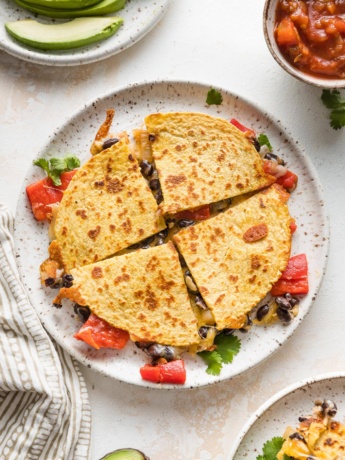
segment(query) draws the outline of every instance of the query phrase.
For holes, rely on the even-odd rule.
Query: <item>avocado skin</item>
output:
[[[141,452],[135,449],[128,448],[126,449],[120,449],[110,453],[100,459],[101,460],[151,460]]]
[[[35,0],[32,3],[38,6],[43,6],[44,8],[61,9],[79,9],[88,7],[92,5],[94,5],[100,2],[100,0]]]
[[[123,23],[123,19],[119,17],[94,17],[90,18],[78,18],[63,24],[46,25],[30,19],[11,22],[5,24],[5,28],[10,35],[20,42],[40,50],[64,50],[82,47],[109,37],[115,33]],[[76,28],[84,28],[84,33],[75,34]],[[55,33],[58,32],[58,38],[49,35],[50,31]],[[24,27],[29,26],[30,32],[25,34]],[[68,32],[72,31],[73,38],[68,39]]]
[[[13,0],[19,6],[34,13],[53,18],[75,18],[79,17],[100,16],[108,14],[113,13],[123,8],[127,0],[103,0],[96,4],[86,8],[69,10],[62,10],[50,8],[46,8],[42,6],[23,0]]]

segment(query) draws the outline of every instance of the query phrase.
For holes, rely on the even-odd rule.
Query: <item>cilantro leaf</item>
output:
[[[222,359],[220,355],[215,350],[213,351],[203,351],[198,353],[198,354],[204,361],[208,366],[205,372],[211,375],[219,375],[222,368]]]
[[[230,335],[220,334],[216,336],[214,343],[218,347],[212,351],[204,351],[197,353],[204,361],[208,366],[206,370],[207,373],[215,376],[220,374],[223,364],[223,363],[227,364],[232,362],[235,355],[239,352],[241,344],[240,340],[236,336]]]
[[[260,147],[267,146],[267,147],[270,153],[273,149],[267,136],[267,135],[262,133],[262,134],[259,135],[258,138],[257,138],[260,145]]]
[[[220,92],[213,88],[212,88],[208,91],[207,95],[206,102],[208,105],[219,105],[222,103],[223,99],[223,98]]]
[[[275,437],[265,443],[262,450],[262,455],[257,456],[255,460],[277,460],[277,455],[281,449],[284,442],[284,438],[280,437]],[[284,460],[291,460],[290,456],[284,455]]]
[[[48,177],[52,180],[54,185],[57,186],[61,185],[61,181],[60,177],[63,172],[70,171],[80,166],[80,160],[74,156],[68,155],[63,158],[50,158],[49,160],[42,158],[33,161],[33,164],[39,166],[47,172]]]
[[[327,108],[331,109],[330,118],[330,124],[333,129],[337,130],[345,126],[345,99],[342,98],[338,90],[329,91],[331,90],[323,90],[321,97],[322,102]]]

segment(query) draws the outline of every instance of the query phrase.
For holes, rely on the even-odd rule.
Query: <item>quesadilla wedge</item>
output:
[[[193,208],[270,186],[276,179],[264,172],[261,158],[253,145],[241,131],[224,119],[200,113],[175,112],[173,113],[158,113],[149,115],[144,119],[152,144],[153,155],[160,180],[164,201],[160,206],[164,213],[172,214],[183,210]]]
[[[138,164],[131,154],[128,145],[125,141],[120,141],[108,149],[101,152],[92,158],[79,169],[74,176],[59,205],[54,228],[55,238],[49,248],[50,260],[57,261],[62,268],[68,273],[74,267],[86,265],[108,257],[125,248],[144,239],[149,236],[158,232],[166,227],[164,220],[157,215],[157,204],[145,180],[141,175]],[[48,264],[43,263],[43,272]]]
[[[187,346],[195,344],[200,340],[197,327],[197,323],[192,310],[179,261],[178,254],[173,244],[169,243],[148,249],[142,249],[135,252],[111,258],[98,263],[70,270],[73,277],[73,286],[69,288],[63,288],[55,301],[59,303],[62,298],[66,297],[81,305],[88,305],[91,311],[111,325],[115,327],[129,332],[133,341],[156,342],[162,344],[176,346]]]
[[[289,195],[278,185],[273,185],[213,218],[182,230],[172,238],[186,262],[196,284],[208,307],[212,312],[218,329],[231,328],[241,328],[246,320],[246,314],[264,298],[285,268],[289,259],[291,245],[290,216],[286,202]]]

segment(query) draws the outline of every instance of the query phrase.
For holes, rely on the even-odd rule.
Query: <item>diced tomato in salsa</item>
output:
[[[74,336],[77,339],[85,342],[96,349],[105,348],[110,348],[121,349],[125,346],[129,339],[129,335],[128,332],[114,327],[110,325],[105,321],[92,313],[80,329]]]
[[[204,220],[209,218],[211,214],[210,207],[210,205],[206,205],[201,207],[190,210],[185,210],[177,213],[175,216],[176,219],[181,219],[200,220]]]
[[[255,137],[256,135],[255,131],[249,128],[248,128],[235,119],[232,119],[231,118],[230,123],[248,136]]]
[[[175,360],[163,364],[159,364],[154,366],[147,364],[140,368],[140,372],[142,379],[157,383],[185,384],[186,379],[186,373],[183,360]]]
[[[282,274],[280,278],[274,285],[271,290],[271,294],[274,296],[278,296],[282,295],[286,293],[295,294],[304,294],[308,293],[309,289],[308,278],[308,266],[307,259],[305,254],[300,254],[290,258],[286,268]]]
[[[297,225],[295,219],[292,219],[290,223],[290,229],[292,235],[297,229]]]
[[[48,215],[52,213],[51,205],[60,202],[63,196],[63,191],[66,190],[72,178],[77,170],[72,170],[61,174],[61,180],[62,184],[59,186],[55,186],[50,178],[46,178],[30,185],[26,187],[26,192],[30,202],[35,218],[40,221],[47,219]]]
[[[276,29],[276,35],[277,41],[280,46],[292,46],[298,44],[299,40],[298,33],[296,28],[293,22],[288,18],[284,18],[279,24]]]
[[[280,185],[285,189],[291,193],[296,187],[297,186],[298,176],[292,172],[288,170],[284,175],[277,178],[276,182]]]

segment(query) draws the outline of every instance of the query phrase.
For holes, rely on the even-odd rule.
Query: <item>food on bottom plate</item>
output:
[[[263,455],[258,455],[257,460],[316,460],[320,459],[327,460],[345,460],[345,425],[339,422],[334,420],[337,412],[337,406],[332,400],[317,400],[312,414],[299,417],[299,424],[296,429],[290,426],[285,430],[283,437],[274,438],[266,443],[263,449]]]
[[[295,67],[308,74],[330,78],[345,78],[345,72],[345,5],[343,1],[326,0],[322,1],[316,0],[278,0],[277,5],[275,23],[275,39],[281,51],[287,60]]]
[[[91,147],[92,158],[75,171],[68,171],[67,165],[75,161],[51,159],[51,171],[42,159],[34,163],[44,168],[58,184],[61,172],[61,186],[52,186],[48,197],[41,181],[26,188],[36,217],[51,219],[49,257],[41,266],[41,282],[47,287],[60,290],[53,303],[57,307],[62,307],[62,299],[67,298],[74,302],[74,310],[83,325],[74,336],[97,349],[105,347],[121,350],[130,338],[151,360],[139,370],[142,378],[151,382],[183,384],[187,378],[182,353],[198,353],[208,366],[206,372],[213,375],[219,375],[223,364],[230,363],[242,346],[234,331],[247,332],[253,324],[266,325],[278,320],[288,324],[298,314],[299,295],[308,293],[307,260],[304,254],[290,257],[292,235],[297,229],[296,221],[289,214],[287,200],[297,184],[297,176],[286,168],[285,162],[273,153],[267,135],[258,136],[236,120],[228,121],[202,114],[176,113],[152,117],[161,121],[154,133],[142,128],[133,130],[133,142],[127,133],[111,134],[110,129],[115,111],[108,110],[106,119],[98,131]],[[163,122],[167,118],[169,132],[181,133],[180,121],[199,138],[194,147],[182,138],[171,161],[187,165],[189,159],[192,166],[184,170],[183,175],[196,194],[213,158],[227,158],[227,179],[245,183],[243,191],[252,190],[240,195],[221,181],[204,182],[204,186],[211,192],[195,204],[197,198],[192,190],[188,201],[174,197],[176,207],[165,206],[165,188],[161,186],[161,177],[169,177],[167,161],[159,163],[158,145],[164,129]],[[74,174],[69,184],[61,190],[64,180],[64,174]],[[204,119],[211,125],[213,119],[215,127],[205,131]],[[226,123],[232,126],[230,130],[218,129]],[[273,287],[278,294],[275,298],[269,293]],[[166,145],[173,150],[174,141]],[[167,194],[170,201],[171,191],[168,186]]]
[[[7,31],[13,38],[22,43],[41,50],[65,50],[77,48],[91,44],[107,38],[114,34],[120,27],[123,23],[123,19],[119,17],[79,17],[68,22],[59,24],[46,24],[30,19],[25,19],[6,23],[5,27]]]

